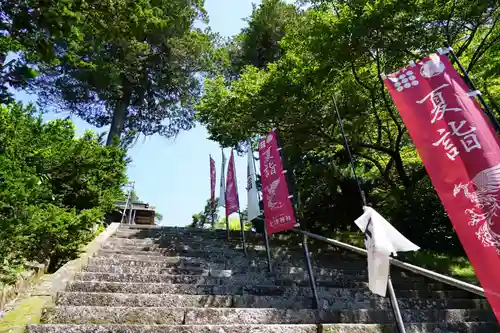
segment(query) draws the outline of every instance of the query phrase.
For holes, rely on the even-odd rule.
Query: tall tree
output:
[[[31,0],[20,2],[10,0],[0,6],[3,24],[11,35],[29,48],[40,61],[38,65],[42,74],[34,86],[43,103],[53,105],[57,111],[68,111],[99,127],[110,125],[107,146],[124,134],[138,134],[151,135],[156,133],[169,137],[193,126],[192,109],[200,94],[199,79],[196,75],[202,73],[205,67],[205,57],[210,47],[210,36],[193,26],[197,19],[206,20],[202,0],[181,1],[155,0],[68,1],[64,0],[53,1]]]
[[[197,108],[200,121],[207,126],[211,138],[224,146],[234,146],[250,137],[263,134],[275,126],[281,130],[285,153],[296,180],[300,200],[298,213],[314,228],[325,230],[336,228],[348,229],[360,212],[360,198],[334,112],[335,103],[339,108],[354,156],[354,161],[362,186],[369,201],[403,230],[411,234],[430,248],[456,247],[456,238],[448,238],[454,233],[441,206],[432,203],[439,202],[401,119],[395,109],[380,77],[381,72],[390,73],[434,51],[448,40],[468,67],[474,60],[483,66],[472,65],[470,74],[485,73],[479,82],[489,82],[488,87],[493,101],[498,90],[498,73],[494,55],[498,52],[495,42],[500,37],[498,27],[499,3],[488,0],[483,0],[472,4],[467,1],[453,0],[440,2],[391,0],[387,1],[319,1],[286,23],[284,36],[279,43],[281,54],[278,59],[262,67],[248,66],[238,75],[229,80],[223,76],[205,80],[205,94]],[[335,224],[328,223],[334,215]],[[483,51],[476,50],[482,44]]]
[[[253,5],[252,15],[246,19],[248,25],[234,38],[233,42],[228,49],[231,57],[233,71],[239,74],[246,65],[251,65],[261,69],[265,69],[267,65],[279,59],[282,53],[282,50],[279,44],[280,40],[284,37],[286,25],[296,17],[297,11],[294,5],[288,4],[282,0],[264,0],[259,6]]]

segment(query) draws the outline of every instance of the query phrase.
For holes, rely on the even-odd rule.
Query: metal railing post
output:
[[[317,292],[317,288],[314,276],[314,272],[312,268],[311,260],[307,242],[307,236],[303,238],[303,242],[304,255],[306,260],[306,264],[310,282],[311,289],[313,296],[313,308],[317,309],[319,305],[319,300]],[[290,195],[290,200],[292,200],[294,191],[293,182],[290,178],[292,169],[291,171],[288,167],[284,155],[278,130],[276,128],[275,132],[278,148],[282,162],[286,180],[288,187]],[[292,205],[297,222],[298,221],[297,214],[296,203],[292,201]]]
[[[313,302],[312,306],[314,310],[319,308],[319,299],[317,291],[316,281],[315,280],[312,266],[310,257],[310,253],[308,247],[308,239],[307,235],[303,234],[303,242],[302,240],[304,252],[305,255],[307,268],[310,281],[309,280],[313,296]]]
[[[334,109],[338,123],[340,131],[342,135],[344,142],[344,147],[348,155],[353,174],[357,184],[358,190],[360,195],[362,208],[368,205],[363,191],[361,185],[361,183],[357,175],[353,157],[348,140],[347,136],[344,130],[342,121],[336,99],[333,93],[332,100],[333,98]],[[402,317],[401,316],[399,307],[395,293],[394,288],[389,288],[389,292],[391,307],[392,307],[399,333],[406,333]],[[368,228],[372,220],[370,219],[365,229],[365,237],[370,237]],[[389,275],[388,280],[390,285],[393,286]]]

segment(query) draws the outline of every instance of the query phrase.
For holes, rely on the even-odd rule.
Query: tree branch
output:
[[[379,171],[381,175],[387,183],[391,186],[393,185],[393,184],[392,180],[388,177],[387,178],[385,172],[384,174],[384,169],[382,165],[375,159],[365,154],[357,152],[356,155],[357,155],[369,161],[375,165],[375,166]]]
[[[485,48],[486,42],[487,40],[493,31],[500,18],[499,14],[494,20],[491,26],[491,27],[485,36],[482,40],[480,44],[476,49],[472,57],[468,67],[467,72],[471,71],[473,67],[482,56],[496,41],[500,39],[499,35],[496,39],[495,37],[491,43],[489,43]]]

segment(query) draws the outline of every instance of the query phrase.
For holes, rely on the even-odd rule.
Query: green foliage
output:
[[[229,230],[234,231],[240,231],[241,229],[240,219],[239,216],[234,215],[229,217]],[[214,229],[226,229],[226,222],[225,217],[223,217],[216,221]],[[253,224],[246,222],[244,224],[244,230],[246,231],[251,229]]]
[[[114,208],[114,204],[121,194],[121,187],[125,182],[126,153],[123,149],[112,147],[103,147],[98,136],[90,132],[85,133],[81,138],[76,138],[73,124],[68,120],[57,120],[44,123],[32,107],[24,107],[19,104],[0,106],[0,258],[9,262],[9,266],[23,265],[26,261],[50,262],[49,270],[53,271],[77,254],[80,246],[89,242],[95,235],[93,230],[96,224],[101,223],[105,214]]]
[[[151,135],[157,133],[169,137],[193,126],[192,109],[200,94],[199,80],[195,75],[202,73],[209,65],[206,57],[210,52],[212,34],[193,27],[197,20],[207,20],[202,0],[181,1],[159,0],[127,1],[123,0],[101,1],[92,0],[76,1],[59,0],[55,1],[29,0],[3,2],[0,6],[0,30],[6,30],[9,37],[24,48],[24,61],[34,61],[42,73],[33,86],[43,102],[63,112],[68,111],[99,127],[111,125],[107,145],[111,144],[122,135],[126,145],[138,134]]]
[[[264,134],[272,128],[280,129],[288,168],[293,170],[298,210],[302,226],[324,234],[337,230],[355,230],[353,220],[361,214],[361,200],[333,109],[338,106],[354,157],[356,172],[367,200],[399,229],[424,249],[457,254],[463,253],[460,245],[399,115],[384,87],[380,74],[392,72],[444,46],[445,40],[451,44],[486,93],[490,104],[499,112],[497,102],[500,98],[500,48],[500,6],[497,1],[483,0],[472,3],[466,0],[433,1],[407,0],[372,1],[366,0],[325,0],[311,1],[308,9],[291,14],[281,11],[273,11],[273,15],[266,14],[266,8],[286,8],[284,1],[268,1],[254,11],[246,26],[233,42],[236,46],[245,40],[263,57],[257,62],[254,58],[229,53],[233,63],[243,61],[238,68],[230,65],[220,76],[205,80],[204,95],[197,107],[197,119],[207,127],[211,139],[226,147],[238,147],[244,140]],[[254,36],[274,36],[269,39]],[[268,31],[282,31],[272,35]]]
[[[212,221],[212,214],[213,216],[214,221],[218,221],[219,217],[217,210],[217,209],[213,210],[212,207],[212,203],[210,197],[207,201],[203,211],[200,212],[192,215],[192,222],[189,226],[189,227],[198,228],[204,228],[206,224],[207,225],[211,225]],[[213,206],[217,207],[219,198],[215,198],[215,205]]]

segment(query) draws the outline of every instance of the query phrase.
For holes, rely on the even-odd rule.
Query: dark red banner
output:
[[[216,171],[215,162],[210,155],[210,177],[211,193],[211,197],[212,211],[216,210],[215,209],[215,195],[216,175]]]
[[[275,233],[293,228],[296,224],[296,220],[292,203],[289,197],[289,191],[279,151],[275,132],[271,131],[266,137],[259,142],[259,151],[261,178],[263,191],[264,212],[266,228],[269,234]]]
[[[226,201],[226,216],[228,216],[235,212],[239,212],[239,201],[237,187],[235,171],[235,165],[233,151],[231,151],[227,174],[225,199]]]
[[[491,124],[463,80],[454,68],[446,55],[439,56],[434,54],[411,66],[389,75],[385,81],[391,95],[413,140],[430,177],[479,279],[487,298],[500,322],[500,200],[500,142]]]

